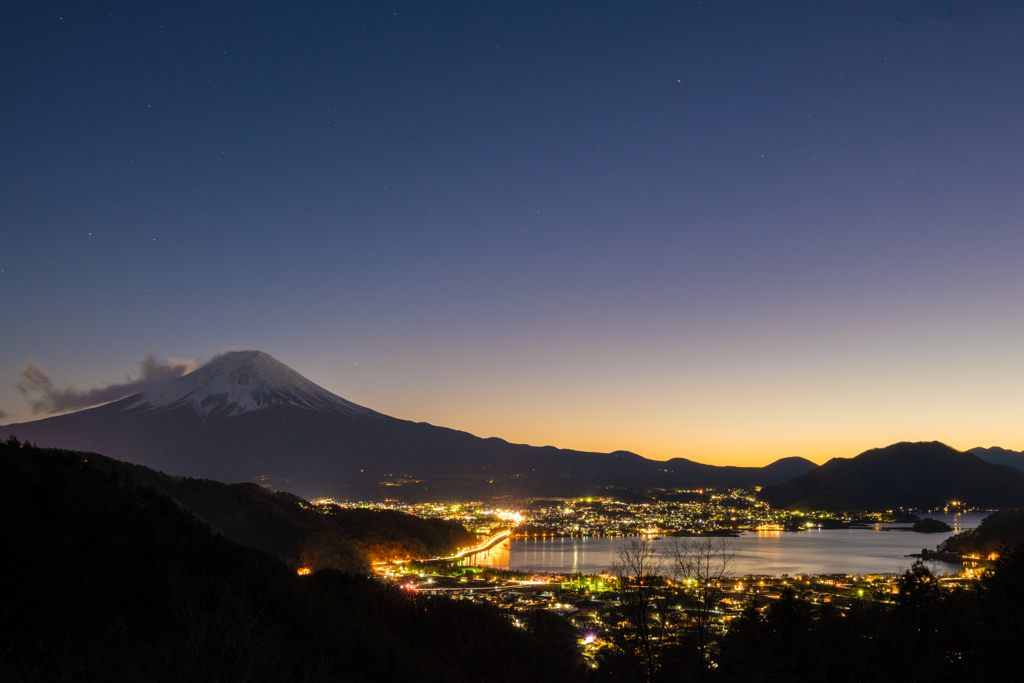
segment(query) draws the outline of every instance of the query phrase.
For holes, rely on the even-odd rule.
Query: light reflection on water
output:
[[[877,573],[897,573],[908,568],[916,559],[904,556],[926,549],[932,550],[952,533],[924,534],[898,530],[887,531],[877,526],[870,528],[828,530],[817,529],[800,532],[744,532],[740,537],[727,539],[736,555],[731,574],[739,576],[750,574],[782,575],[844,573],[858,574]],[[497,545],[488,551],[467,558],[467,563],[527,571],[594,574],[611,567],[619,548],[634,539],[627,537],[549,537],[545,538],[512,539]],[[960,515],[929,515],[959,530],[974,528],[989,513],[972,513]],[[960,566],[932,561],[930,566],[936,574],[955,573]],[[658,539],[658,545],[669,543],[671,539]],[[887,525],[894,529],[910,525]]]

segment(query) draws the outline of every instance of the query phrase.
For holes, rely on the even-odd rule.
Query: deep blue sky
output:
[[[122,381],[147,351],[165,358],[207,358],[227,348],[261,348],[341,396],[383,412],[531,443],[740,463],[797,453],[818,461],[903,439],[939,439],[961,448],[987,444],[1024,449],[1021,357],[1024,243],[1024,9],[1010,0],[850,2],[210,3],[6,2],[0,10],[0,407],[8,422],[34,418],[14,384],[31,360],[62,386],[88,387]]]

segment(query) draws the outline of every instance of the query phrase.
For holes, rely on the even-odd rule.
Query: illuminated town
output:
[[[443,567],[435,563],[392,563],[381,570],[381,576],[412,592],[441,595],[493,606],[507,612],[518,626],[530,610],[546,610],[567,619],[580,633],[580,644],[590,657],[617,633],[634,629],[627,608],[629,590],[613,574],[577,575],[534,574],[496,570],[472,566]],[[815,606],[828,605],[842,612],[864,605],[893,605],[899,592],[900,576],[894,574],[857,576],[836,574],[821,576],[750,576],[712,581],[709,592],[714,596],[710,627],[713,632],[721,632],[748,607],[752,606],[762,612],[786,592]],[[666,578],[658,596],[670,603],[667,635],[681,633],[692,628],[682,605],[683,584]],[[963,590],[969,585],[969,572],[963,577],[942,577],[937,581],[941,591]]]
[[[835,528],[852,525],[869,525],[912,520],[904,510],[893,510],[855,515],[823,511],[806,513],[771,509],[766,503],[756,500],[756,489],[675,491],[666,496],[675,500],[628,503],[607,497],[568,499],[548,499],[532,501],[515,510],[478,502],[455,503],[349,502],[321,499],[312,502],[317,506],[363,507],[380,510],[397,510],[422,517],[455,520],[477,534],[486,535],[497,529],[512,528],[514,537],[551,536],[608,536],[713,534],[729,535],[743,531],[791,531],[815,527]],[[958,511],[967,512],[970,508],[960,507]]]
[[[597,667],[598,653],[613,638],[635,630],[628,611],[630,583],[610,568],[593,575],[514,571],[508,569],[508,538],[608,536],[632,536],[643,542],[707,539],[717,539],[727,548],[728,538],[743,532],[768,533],[795,532],[810,528],[868,527],[912,519],[904,510],[857,514],[774,510],[756,498],[757,489],[673,491],[663,501],[625,502],[608,497],[529,501],[516,511],[478,502],[450,504],[429,503],[313,501],[323,510],[334,506],[397,510],[419,516],[457,521],[479,536],[479,544],[445,558],[400,558],[374,563],[378,578],[420,595],[437,595],[489,605],[507,613],[514,624],[522,626],[528,613],[539,609],[565,618],[580,633],[579,644],[588,662]],[[847,574],[778,576],[752,575],[737,577],[724,573],[707,577],[707,593],[712,599],[708,629],[720,634],[747,608],[762,611],[786,594],[843,613],[858,606],[895,604],[902,574]],[[682,605],[686,582],[660,576],[657,598],[670,606],[665,615],[665,637],[678,636],[696,627]],[[944,592],[963,590],[996,557],[964,556],[964,568],[958,575],[937,577],[938,589]],[[940,511],[968,511],[955,500]]]

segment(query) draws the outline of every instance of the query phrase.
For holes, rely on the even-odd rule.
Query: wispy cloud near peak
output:
[[[114,384],[83,390],[72,387],[58,388],[47,374],[35,363],[29,362],[16,385],[17,389],[28,398],[33,414],[52,414],[91,407],[130,396],[164,384],[180,377],[198,368],[199,364],[191,360],[171,359],[163,361],[150,352],[141,360],[139,377],[133,378],[129,375],[124,383]]]

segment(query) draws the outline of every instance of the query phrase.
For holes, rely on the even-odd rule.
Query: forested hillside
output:
[[[575,653],[575,633],[559,636],[544,624],[517,629],[499,612],[466,602],[421,598],[372,579],[327,569],[302,578],[274,556],[213,533],[208,525],[163,493],[101,469],[70,452],[36,448],[10,440],[0,444],[0,527],[4,544],[3,618],[0,622],[0,680],[9,681],[523,681],[568,681],[585,672]]]
[[[332,568],[348,571],[368,571],[370,561],[445,556],[474,543],[476,537],[458,523],[437,519],[426,519],[398,512],[328,506],[315,509],[306,501],[290,493],[270,490],[254,484],[226,484],[212,480],[170,476],[146,467],[123,462],[95,454],[82,454],[83,458],[102,469],[120,474],[134,481],[163,491],[211,524],[212,528],[241,543],[265,550],[293,565],[303,564],[313,569]]]
[[[975,553],[987,556],[994,554],[1002,554],[1024,542],[1024,508],[1012,508],[993,513],[984,519],[977,528],[964,531],[949,538],[938,547],[940,551],[953,552],[963,554]]]

